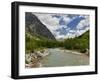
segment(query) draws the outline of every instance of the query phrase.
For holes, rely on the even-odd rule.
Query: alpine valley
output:
[[[61,50],[63,50],[69,52],[66,50],[70,50],[72,52],[70,53],[75,52],[75,53],[77,52],[81,54],[85,54],[85,55],[89,56],[89,26],[90,28],[89,21],[89,15],[70,14],[66,14],[48,13],[38,13],[26,12],[25,15],[25,51],[26,55],[25,59],[26,67],[38,67],[42,66],[40,61],[41,61],[42,58],[46,58],[44,57],[47,56],[51,53],[55,53],[58,49],[61,53],[64,53],[66,57],[67,53],[66,55],[65,52],[61,52]],[[86,63],[84,62],[84,58],[83,61],[84,63],[76,63],[76,65],[81,65],[88,64],[89,62],[87,59]],[[46,65],[43,63],[44,65],[49,67],[48,62]],[[59,63],[58,66],[60,66]],[[75,58],[76,60],[76,55]],[[78,57],[80,60],[79,56]],[[55,65],[50,65],[53,66]],[[31,57],[31,61],[30,59]],[[70,65],[72,65],[71,63]],[[66,63],[65,64],[66,66]]]

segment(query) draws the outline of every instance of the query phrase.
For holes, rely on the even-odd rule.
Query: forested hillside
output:
[[[58,47],[71,50],[76,50],[81,52],[85,52],[87,48],[88,50],[89,48],[89,31],[86,32],[82,35],[78,37],[67,39],[62,40],[64,41],[59,41],[45,38],[45,37],[39,35],[35,35],[34,33],[34,35],[29,33],[26,33],[26,52],[33,52],[34,50],[38,50],[46,48],[57,48]]]

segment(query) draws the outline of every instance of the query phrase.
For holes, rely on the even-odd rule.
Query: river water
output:
[[[67,51],[69,52],[65,51],[63,51],[57,48],[53,49],[49,49],[49,52],[50,54],[41,60],[42,67],[52,67],[65,66],[76,66],[85,65],[89,65],[89,57],[87,55],[81,54],[76,54],[70,51],[71,52]]]

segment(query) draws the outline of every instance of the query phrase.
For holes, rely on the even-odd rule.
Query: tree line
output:
[[[30,51],[29,52],[39,49],[50,48],[58,48],[58,47],[71,50],[77,50],[83,53],[86,52],[86,49],[89,49],[89,31],[88,31],[82,35],[78,37],[66,39],[62,40],[64,41],[51,40],[40,36],[32,35],[28,33],[25,34],[25,42],[26,46],[25,44],[26,48],[25,46],[26,52]]]

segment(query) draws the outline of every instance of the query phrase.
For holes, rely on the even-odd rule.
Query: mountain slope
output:
[[[36,34],[44,37],[50,39],[54,39],[55,41],[55,38],[52,34],[47,28],[46,26],[42,24],[38,18],[36,16],[29,12],[26,12],[25,15],[25,27],[26,25],[25,29],[27,33],[28,32],[32,34],[35,34],[36,36]]]
[[[64,47],[67,49],[75,50],[79,50],[81,52],[85,52],[87,48],[88,50],[89,48],[89,31],[88,31],[83,34],[81,36],[69,39],[66,39],[64,42]]]

